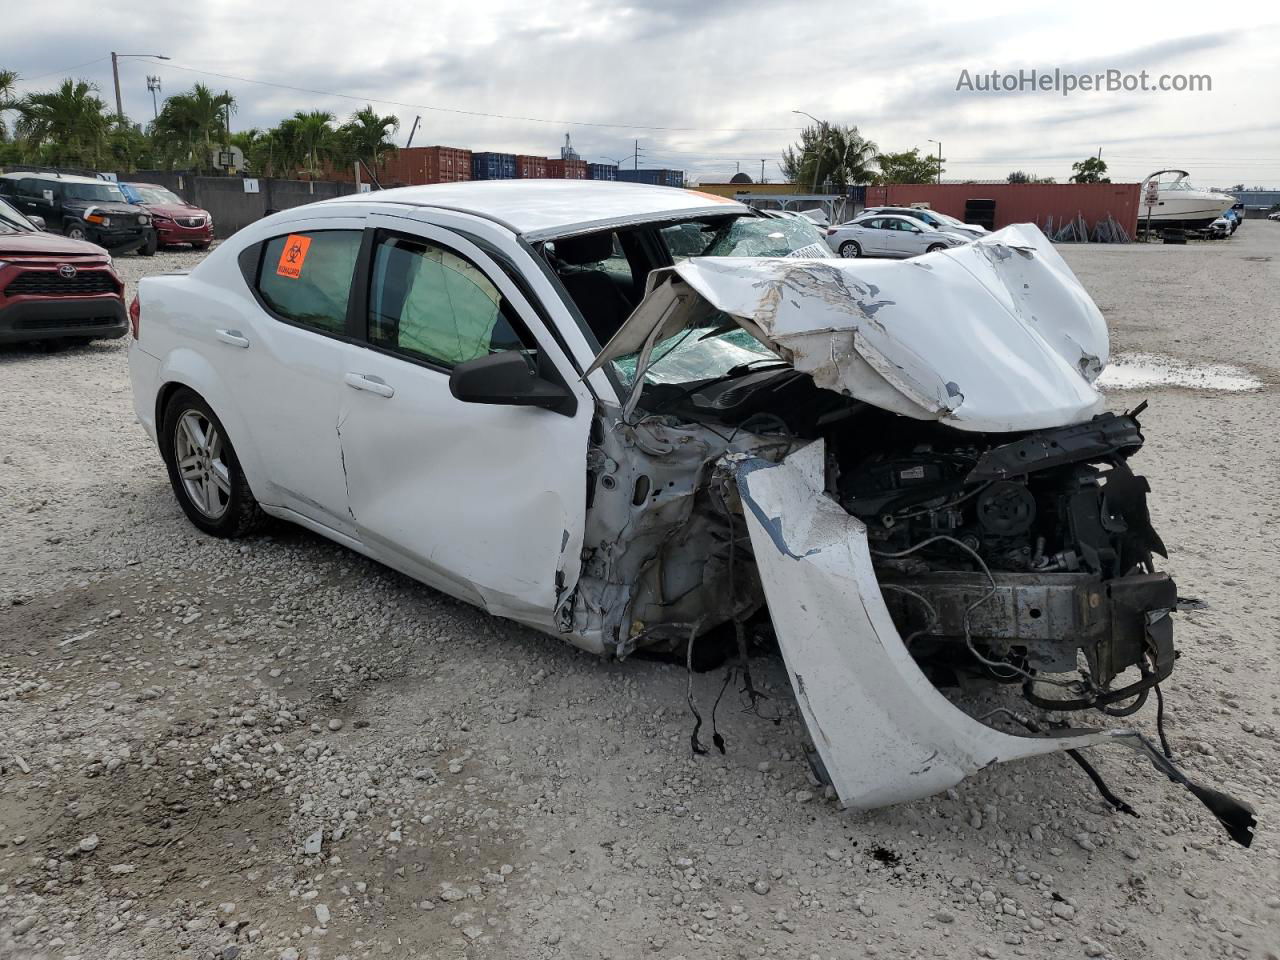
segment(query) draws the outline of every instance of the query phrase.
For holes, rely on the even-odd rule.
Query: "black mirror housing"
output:
[[[531,369],[531,360],[519,351],[509,350],[495,353],[462,363],[453,368],[449,382],[451,394],[461,402],[522,406],[536,406],[571,417],[577,410],[577,399],[566,385],[543,375],[543,371]]]

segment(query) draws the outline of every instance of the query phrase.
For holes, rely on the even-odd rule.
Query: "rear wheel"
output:
[[[862,256],[862,250],[859,244],[855,241],[846,241],[840,245],[839,250],[840,256],[846,258],[857,258]]]
[[[67,224],[64,229],[64,235],[73,240],[87,240],[87,235],[83,224],[74,221]]]
[[[247,534],[261,524],[263,515],[250,489],[225,429],[204,399],[192,391],[182,388],[169,400],[163,417],[161,448],[175,495],[187,516],[195,526],[214,536],[232,538]]]

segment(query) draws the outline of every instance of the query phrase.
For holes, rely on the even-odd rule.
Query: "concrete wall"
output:
[[[908,206],[914,203],[928,203],[932,209],[962,219],[967,199],[987,199],[995,201],[995,228],[1015,223],[1034,223],[1044,229],[1051,216],[1054,230],[1078,215],[1083,216],[1090,229],[1110,215],[1132,236],[1136,233],[1141,189],[1138,183],[1060,184],[975,184],[895,184],[866,187],[866,206]]]
[[[259,193],[245,193],[243,179],[232,177],[203,177],[157,171],[134,173],[120,177],[131,181],[156,183],[168,187],[184,199],[209,211],[213,217],[216,236],[221,240],[272,212],[355,192],[355,184],[324,181],[308,181],[262,178],[258,180]]]

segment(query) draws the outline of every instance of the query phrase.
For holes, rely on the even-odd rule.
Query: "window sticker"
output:
[[[299,278],[311,243],[311,238],[304,235],[291,235],[287,237],[277,265],[276,274],[293,279]]]

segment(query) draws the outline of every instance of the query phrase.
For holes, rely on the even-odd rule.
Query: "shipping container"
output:
[[[471,152],[466,149],[438,146],[404,148],[400,149],[381,164],[377,172],[379,182],[385,187],[466,181],[471,179]]]
[[[865,205],[871,207],[925,204],[937,211],[970,222],[984,222],[989,218],[994,230],[1015,223],[1033,223],[1049,233],[1078,217],[1083,217],[1089,229],[1110,216],[1131,236],[1135,235],[1138,223],[1141,187],[1136,183],[1036,184],[980,183],[945,183],[941,184],[896,184],[867,186]],[[969,206],[975,203],[985,206],[985,210]]]
[[[576,158],[547,158],[546,163],[546,177],[560,179],[586,179],[587,166],[585,162]]]
[[[587,163],[587,178],[592,180],[611,181],[617,181],[618,166],[614,164]]]
[[[625,182],[641,183],[674,187],[684,187],[684,171],[661,168],[647,168],[627,170],[619,168],[617,172],[617,180]]]
[[[544,178],[548,177],[547,168],[547,160],[543,157],[528,155],[517,155],[515,159],[516,163],[516,174],[518,178]]]
[[[516,156],[512,154],[489,152],[477,152],[472,154],[472,180],[516,179]]]

